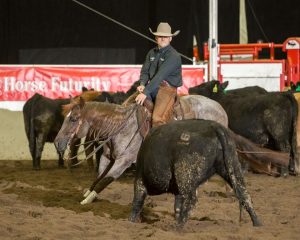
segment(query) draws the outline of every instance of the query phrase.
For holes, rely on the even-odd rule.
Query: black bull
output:
[[[296,138],[297,134],[296,130],[296,126],[298,111],[297,103],[293,95],[289,93],[271,92],[265,92],[257,87],[251,87],[238,89],[231,91],[224,92],[229,82],[220,83],[214,80],[189,89],[189,93],[202,95],[210,98],[220,103],[225,110],[228,116],[229,128],[236,133],[245,137],[253,142],[262,146],[288,153],[290,154],[290,169],[291,173],[300,174],[300,163],[296,151]]]
[[[248,212],[254,226],[260,226],[261,224],[257,217],[252,205],[251,198],[246,189],[240,164],[237,155],[235,142],[230,131],[221,125],[213,121],[205,120],[183,120],[161,126],[152,130],[143,143],[138,153],[136,178],[134,185],[134,195],[132,211],[130,220],[134,222],[139,221],[139,217],[146,195],[156,195],[164,193],[171,193],[175,195],[175,202],[174,207],[176,220],[179,225],[184,224],[187,220],[188,214],[197,201],[196,191],[199,186],[216,173],[222,177],[233,189],[240,203]]]

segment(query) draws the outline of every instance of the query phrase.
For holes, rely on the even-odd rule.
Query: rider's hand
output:
[[[141,93],[144,91],[145,87],[146,86],[141,85],[137,87],[137,91]]]
[[[135,99],[135,100],[138,104],[143,105],[144,102],[146,98],[146,95],[142,93],[140,93]]]

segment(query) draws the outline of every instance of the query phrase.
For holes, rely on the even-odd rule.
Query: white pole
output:
[[[239,23],[240,27],[239,32],[239,43],[242,44],[247,44],[248,42],[247,24],[246,11],[245,0],[240,0],[240,8]]]
[[[209,0],[209,51],[209,80],[218,80],[218,29],[218,1],[216,0]]]

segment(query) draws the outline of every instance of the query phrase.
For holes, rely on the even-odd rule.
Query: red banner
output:
[[[133,83],[139,79],[141,66],[113,66],[96,67],[83,66],[81,67],[73,66],[5,66],[0,66],[0,101],[25,101],[36,93],[43,95],[50,98],[66,98],[80,94],[83,86],[87,87],[88,89],[93,88],[98,91],[106,91],[113,92],[122,91],[124,92],[128,90]],[[185,94],[188,92],[188,88],[200,84],[204,81],[204,68],[187,67],[183,67],[183,86],[178,89],[179,94]]]

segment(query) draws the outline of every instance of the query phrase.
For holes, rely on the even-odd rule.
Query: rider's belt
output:
[[[160,85],[160,86],[167,87],[176,88],[172,86],[165,80],[163,80]]]

